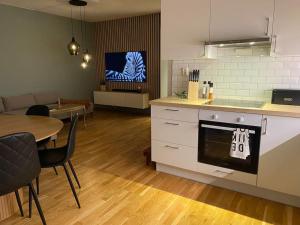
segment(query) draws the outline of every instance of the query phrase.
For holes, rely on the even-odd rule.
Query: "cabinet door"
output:
[[[209,10],[209,0],[190,0],[186,1],[180,0],[161,0],[161,56],[163,60],[182,59],[188,59],[199,58],[204,55],[204,47],[202,42],[208,40]]]
[[[300,178],[299,180],[300,169],[300,118],[295,118],[271,116],[264,116],[263,120],[263,124],[260,153],[258,177],[258,186],[264,188],[292,195],[300,196]]]
[[[242,39],[262,37],[266,36],[266,32],[268,31],[267,27],[271,28],[270,23],[265,19],[269,17],[271,22],[273,11],[273,0],[212,0],[212,4],[211,37],[212,40],[221,40]],[[269,33],[270,35],[270,28]]]
[[[300,55],[300,46],[299,42],[300,38],[300,27],[299,23],[300,19],[300,10],[299,8],[300,4],[300,0],[286,0],[282,1],[276,1],[276,10],[274,24],[274,35],[276,35],[276,39],[274,39],[273,44],[273,48],[275,55]]]

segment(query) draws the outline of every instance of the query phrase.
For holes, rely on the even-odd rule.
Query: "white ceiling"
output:
[[[87,0],[88,4],[85,9],[86,11],[86,20],[92,22],[108,20],[148,14],[158,12],[160,11],[160,0]],[[71,10],[67,0],[0,0],[0,4],[2,4],[38,11],[47,13],[66,17],[70,17],[70,12]],[[73,17],[80,19],[79,7],[73,7]]]

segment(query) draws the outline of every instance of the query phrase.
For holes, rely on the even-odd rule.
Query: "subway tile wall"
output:
[[[184,75],[182,69],[188,66],[190,70],[196,69],[200,69],[200,92],[203,81],[212,81],[214,84],[214,89],[215,97],[220,98],[226,98],[252,100],[260,100],[270,102],[271,98],[272,89],[279,88],[300,89],[300,56],[294,57],[245,56],[235,56],[229,49],[218,49],[218,59],[207,59],[187,60],[173,61],[172,72],[172,94],[183,90],[187,91],[188,87],[188,77]]]

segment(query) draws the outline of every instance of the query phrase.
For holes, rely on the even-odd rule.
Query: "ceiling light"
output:
[[[254,42],[250,42],[249,45],[254,45],[256,43]]]
[[[87,4],[87,2],[83,0],[70,0],[69,3],[70,4],[74,6],[86,6]]]
[[[83,61],[87,63],[89,63],[91,59],[91,55],[87,52],[89,51],[87,49],[83,55]]]
[[[69,50],[70,55],[78,55],[80,48],[80,46],[78,42],[76,42],[75,37],[72,37],[72,39],[70,43],[69,43],[67,47],[68,47],[68,52]]]
[[[88,65],[87,63],[83,61],[81,64],[81,67],[84,69],[86,69]]]
[[[219,47],[224,47],[224,44],[219,44]]]

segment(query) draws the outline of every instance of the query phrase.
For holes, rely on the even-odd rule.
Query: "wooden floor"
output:
[[[275,224],[300,225],[300,209],[235,192],[202,184],[185,179],[157,172],[150,167],[145,166],[142,150],[150,144],[150,118],[146,116],[140,116],[131,114],[107,111],[95,112],[94,118],[87,118],[88,125],[85,130],[81,122],[79,126],[76,150],[73,162],[82,185],[81,189],[77,189],[82,208],[77,208],[62,168],[58,170],[59,176],[55,175],[52,169],[42,171],[41,178],[41,193],[39,197],[48,225],[65,225],[69,224],[80,225],[119,225],[123,224],[130,225],[142,224],[157,225],[162,224],[203,225],[242,225]],[[33,219],[21,218],[18,214],[1,223],[1,225],[30,225],[41,224],[35,206]],[[59,136],[59,144],[65,143],[68,125],[64,129]],[[25,203],[26,216],[28,214],[28,207]]]

